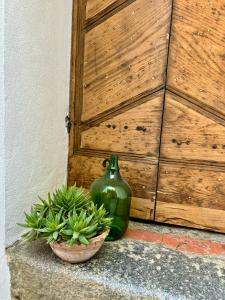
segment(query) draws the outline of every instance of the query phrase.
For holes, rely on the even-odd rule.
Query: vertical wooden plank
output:
[[[80,0],[78,0],[78,11],[77,32],[77,46],[76,53],[77,51],[76,60],[76,79],[75,84],[76,88],[75,103],[75,125],[76,123],[75,130],[75,144],[74,146],[75,150],[78,150],[80,146],[80,138],[81,140],[80,131],[80,127],[81,117],[83,102],[83,83],[84,61],[84,47],[85,33],[83,28],[84,28],[86,9],[86,1]]]
[[[174,0],[174,6],[167,75],[167,91],[160,152],[159,175],[155,216],[156,221],[185,226],[216,231],[225,232],[225,203],[224,196],[225,192],[223,183],[225,171],[224,156],[225,112],[225,86],[224,82],[225,70],[224,49],[225,41],[224,37],[225,27],[225,12],[224,1],[220,0],[205,1],[201,0]]]
[[[69,143],[68,162],[73,153],[74,153],[75,133],[74,122],[75,124],[75,96],[76,92],[75,88],[76,76],[75,78],[76,71],[77,43],[77,30],[78,10],[78,2],[73,0],[72,24],[71,39],[71,58],[70,63],[71,67],[70,72],[70,92],[69,111],[69,115],[71,122],[71,127],[69,137]]]

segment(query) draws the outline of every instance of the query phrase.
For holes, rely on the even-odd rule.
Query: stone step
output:
[[[108,299],[150,299],[164,300],[168,299],[219,300],[225,300],[225,261],[224,256],[212,255],[204,255],[195,253],[178,251],[158,242],[148,242],[131,238],[133,234],[128,234],[129,238],[125,238],[114,242],[106,242],[98,254],[91,260],[85,263],[74,265],[66,263],[55,257],[49,246],[42,241],[37,241],[26,243],[19,241],[7,250],[9,264],[11,275],[12,299],[29,300],[41,300]],[[220,235],[217,239],[220,244],[222,239]],[[133,223],[130,230],[136,230]],[[145,227],[145,234],[150,232]]]

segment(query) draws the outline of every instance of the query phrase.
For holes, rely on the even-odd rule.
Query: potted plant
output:
[[[21,237],[28,240],[45,239],[56,255],[65,261],[73,263],[82,262],[91,258],[101,247],[109,232],[109,227],[111,219],[107,217],[107,213],[103,207],[97,208],[94,204],[89,193],[84,188],[75,186],[69,187],[64,186],[61,188],[56,190],[52,195],[49,192],[47,201],[39,197],[41,202],[36,204],[32,205],[30,213],[25,213],[25,224],[17,224],[20,226],[31,229]]]

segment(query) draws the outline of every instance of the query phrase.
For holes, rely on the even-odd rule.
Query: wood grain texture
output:
[[[72,71],[71,77],[75,77],[73,83],[75,86],[71,88],[72,93],[70,95],[74,97],[70,99],[74,106],[74,120],[72,121],[73,125],[74,145],[74,150],[79,148],[80,144],[80,135],[79,126],[81,115],[82,106],[83,92],[83,76],[80,75],[83,74],[84,50],[84,33],[83,29],[85,20],[85,1],[81,0],[78,0],[73,2],[75,6],[76,10],[75,17],[73,13],[73,30],[72,34],[74,35],[72,45],[73,46],[72,51],[74,52],[72,55],[72,59],[74,59],[75,67],[72,65],[71,71]]]
[[[104,3],[104,5],[99,3],[101,5],[102,9],[100,8],[96,15],[94,15],[86,19],[84,30],[87,32],[105,21],[111,17],[116,14],[121,10],[128,6],[133,2],[137,0],[116,0],[109,3]]]
[[[225,188],[224,184],[225,178],[225,168],[218,168],[207,166],[200,167],[195,165],[191,166],[186,165],[173,165],[169,163],[160,163],[160,174],[157,193],[157,198],[155,212],[155,220],[159,222],[163,222],[172,224],[216,231],[225,232]]]
[[[165,164],[161,163],[159,171],[160,175],[158,187],[157,200],[162,202],[182,204],[193,206],[209,208],[225,211],[225,168],[221,168],[202,166],[195,166],[185,165],[181,166],[179,165]]]
[[[202,160],[208,160],[221,162],[225,162],[225,121],[219,123],[205,115],[200,111],[196,111],[197,108],[193,106],[187,106],[180,101],[179,97],[174,96],[171,94],[167,94],[164,115],[164,119],[161,148],[161,158],[168,158]]]
[[[75,120],[75,96],[77,91],[76,90],[76,67],[77,47],[77,30],[78,10],[78,3],[77,1],[73,1],[72,18],[72,31],[71,38],[72,36],[71,43],[71,58],[70,63],[71,67],[70,78],[70,93],[69,112],[69,116],[71,121],[71,125],[69,137],[69,149],[68,158],[73,155],[75,143],[75,130],[74,126]]]
[[[225,40],[225,4],[223,0],[212,0],[208,1],[202,0],[193,0],[189,1],[183,0],[175,0],[174,3],[172,30],[170,53],[168,72],[168,86],[178,90],[198,100],[200,105],[211,107],[213,110],[218,111],[225,115]]]
[[[153,201],[149,201],[149,199],[140,198],[134,197],[132,197],[130,211],[130,216],[136,218],[147,220],[153,220],[154,214],[154,199],[153,197]]]
[[[169,20],[171,9],[171,0],[137,0],[108,19],[87,33],[85,39],[84,75],[83,88],[83,102],[82,121],[89,119],[94,116],[148,90],[151,90],[163,84],[166,64],[169,24]]]
[[[170,203],[165,202],[157,201],[156,214],[156,221],[160,222],[189,227],[193,227],[195,228],[221,232],[225,233],[225,211],[186,205]]]
[[[81,148],[103,150],[107,150],[117,152],[124,152],[129,153],[144,154],[149,156],[158,157],[159,143],[161,124],[162,107],[163,95],[161,94],[152,99],[125,112],[86,130],[81,134]]]
[[[174,6],[168,65],[167,71],[168,44],[170,33],[171,0],[89,0],[74,1],[73,16],[73,37],[71,64],[71,88],[70,115],[72,122],[70,137],[68,171],[68,183],[82,185],[86,188],[90,188],[91,183],[105,172],[100,162],[112,152],[121,155],[121,174],[131,185],[133,192],[132,204],[130,214],[134,217],[149,220],[154,218],[154,209],[156,204],[155,216],[157,221],[186,226],[225,232],[225,189],[223,184],[225,180],[225,37],[225,6],[222,0],[196,1],[174,0]],[[162,109],[162,95],[156,94],[164,85],[167,89],[161,139],[159,138]],[[159,170],[158,174],[158,154],[160,146]]]
[[[108,6],[116,1],[117,0],[87,0],[86,11],[86,19],[88,19],[94,16],[100,12],[104,9],[108,7]]]
[[[132,189],[132,194],[133,198],[131,208],[131,216],[139,218],[148,219],[152,219],[154,214],[154,207],[156,184],[156,177],[157,165],[144,162],[136,162],[120,160],[120,166],[121,174],[125,180],[127,180],[130,185]],[[69,167],[68,182],[70,186],[76,182],[78,186],[83,186],[88,189],[89,189],[92,182],[101,176],[102,176],[105,170],[102,166],[103,159],[94,157],[82,156],[75,156],[69,160]]]

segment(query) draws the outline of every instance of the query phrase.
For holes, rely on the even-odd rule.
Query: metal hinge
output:
[[[70,132],[70,131],[72,124],[71,120],[68,114],[65,118],[65,124],[67,131],[68,135]]]

